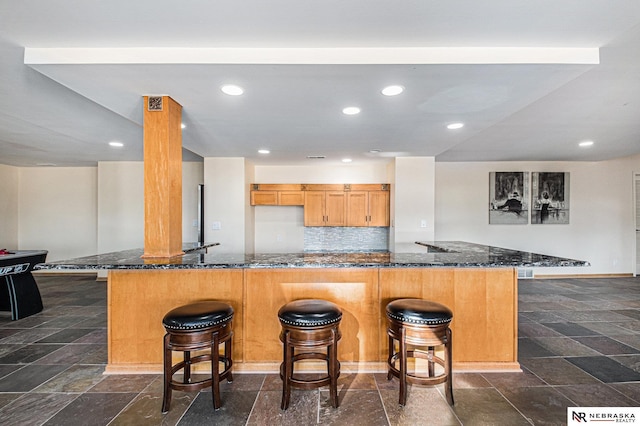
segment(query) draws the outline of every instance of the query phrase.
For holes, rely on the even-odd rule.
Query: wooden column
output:
[[[145,219],[144,258],[167,258],[183,254],[182,249],[182,167],[181,106],[168,96],[144,96],[144,191]]]

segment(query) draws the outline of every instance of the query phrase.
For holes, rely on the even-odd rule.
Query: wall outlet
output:
[[[212,224],[212,229],[215,230],[220,230],[221,228],[221,222],[219,221],[214,221]]]
[[[421,220],[420,225],[421,228],[426,228],[427,226],[427,221],[425,220]]]

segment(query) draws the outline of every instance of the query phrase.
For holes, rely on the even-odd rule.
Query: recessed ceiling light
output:
[[[184,129],[186,128],[186,125],[183,123],[181,123],[181,128]]]
[[[582,147],[589,147],[593,145],[594,143],[595,142],[588,140],[590,141],[583,141],[579,143],[579,146]]]
[[[266,149],[260,149],[259,148],[258,153],[263,154],[269,154],[270,152],[270,150]]]
[[[404,90],[404,87],[399,85],[392,85],[386,87],[382,89],[381,93],[386,96],[393,96],[401,94]]]
[[[108,144],[112,147],[122,147],[125,145],[121,142],[113,141]]]
[[[352,159],[350,158],[344,158],[343,157],[342,162],[347,163],[353,162],[352,161]]]
[[[369,153],[376,154],[381,152],[381,150],[379,149],[373,149],[369,151]]]
[[[356,107],[347,107],[342,110],[342,112],[346,115],[355,115],[360,113],[361,112],[360,108]]]
[[[462,128],[463,126],[464,128],[464,123],[458,122],[454,123],[451,123],[447,125],[447,129],[453,130]]]
[[[236,96],[242,95],[244,92],[243,88],[239,86],[230,84],[225,85],[221,86],[221,91],[227,95]]]

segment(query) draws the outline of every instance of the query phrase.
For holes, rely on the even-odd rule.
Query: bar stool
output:
[[[283,344],[283,362],[280,367],[280,375],[283,381],[283,389],[281,409],[286,410],[289,406],[291,387],[303,389],[314,389],[322,386],[329,385],[331,403],[334,408],[338,408],[337,380],[340,374],[340,364],[337,358],[337,344],[341,337],[339,326],[342,316],[342,311],[338,306],[325,300],[309,299],[304,299],[288,303],[281,307],[278,314],[282,329],[279,337]],[[319,359],[327,362],[327,376],[316,379],[305,380],[294,375],[294,362],[307,359]],[[326,347],[326,353],[317,351]]]
[[[445,396],[450,405],[454,405],[452,386],[451,366],[452,362],[452,340],[449,325],[453,317],[452,311],[444,305],[430,301],[418,299],[398,299],[387,304],[386,309],[389,343],[388,372],[387,379],[391,380],[392,376],[400,378],[400,387],[399,404],[405,406],[407,397],[407,382],[422,385],[433,385],[445,382]],[[428,360],[428,377],[407,373],[407,358],[419,358]],[[435,355],[435,346],[444,346],[444,353],[443,358]],[[435,362],[444,368],[444,373],[435,375]],[[395,349],[395,340],[399,341],[397,353]],[[407,349],[410,344],[414,349]],[[399,362],[399,368],[395,365]]]
[[[164,337],[164,395],[162,409],[163,413],[169,412],[172,390],[187,391],[195,391],[212,386],[213,402],[215,410],[221,407],[219,385],[220,381],[226,378],[228,382],[232,382],[232,322],[234,311],[232,307],[225,303],[214,301],[203,301],[177,307],[166,314],[162,321],[167,333]],[[197,362],[211,361],[211,378],[195,382],[191,381],[191,366]],[[183,360],[172,366],[172,351],[178,351],[183,352]],[[183,369],[183,378],[182,382],[173,379],[174,374]],[[208,350],[209,352],[191,358],[191,351]],[[220,356],[219,347],[224,342],[224,356]],[[219,362],[224,363],[224,370],[220,372]]]

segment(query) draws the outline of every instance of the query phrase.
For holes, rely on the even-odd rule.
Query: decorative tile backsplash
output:
[[[304,252],[329,251],[384,251],[388,250],[389,235],[389,228],[383,227],[304,227]]]

